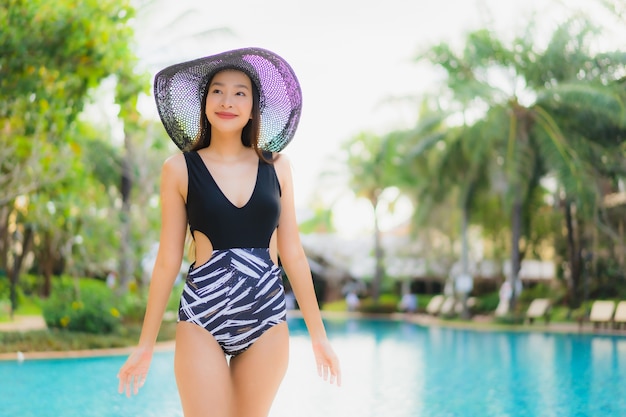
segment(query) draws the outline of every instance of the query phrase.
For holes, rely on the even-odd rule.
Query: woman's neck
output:
[[[240,137],[224,137],[219,135],[216,137],[212,137],[211,142],[208,148],[206,148],[206,154],[212,159],[224,161],[236,161],[248,156],[252,149],[244,146]]]

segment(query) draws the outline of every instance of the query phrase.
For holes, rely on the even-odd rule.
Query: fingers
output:
[[[146,377],[146,373],[141,373],[133,374],[123,368],[118,375],[119,380],[118,391],[121,394],[125,393],[126,397],[130,397],[132,392],[133,395],[137,395],[139,390],[145,383]]]
[[[337,386],[341,386],[341,373],[338,359],[331,347],[327,342],[322,342],[320,343],[314,343],[313,348],[315,356],[318,375],[325,381],[329,382],[331,384],[337,384]]]
[[[328,380],[331,385],[336,384],[337,386],[341,386],[341,373],[338,361],[336,357],[332,357],[329,361],[325,367],[326,373],[325,371],[324,381]]]
[[[121,394],[125,393],[126,397],[130,397],[131,391],[131,385],[132,377],[128,371],[126,370],[122,370],[118,376],[119,380],[119,384],[118,391]]]
[[[341,374],[338,359],[334,356],[330,358],[323,358],[317,361],[317,367],[318,375],[323,378],[324,381],[327,381],[331,384],[336,384],[337,386],[341,386]]]
[[[135,375],[133,379],[133,384],[134,388],[133,390],[133,394],[136,395],[138,394],[139,384],[140,377],[139,375]]]
[[[332,375],[331,380],[331,385],[334,381],[339,388],[341,385],[341,372],[340,367],[338,361],[335,361],[333,365],[331,375]]]

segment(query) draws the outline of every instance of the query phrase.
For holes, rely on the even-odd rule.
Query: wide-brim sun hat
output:
[[[300,85],[292,68],[283,58],[268,50],[253,47],[233,50],[169,66],[156,74],[154,84],[154,93],[159,115],[167,133],[180,150],[188,152],[197,139],[200,128],[200,119],[204,112],[201,107],[209,79],[220,70],[235,69],[246,73],[258,89],[260,96],[260,128],[259,147],[265,151],[278,152],[284,149],[294,137],[300,118],[302,106],[302,97]]]

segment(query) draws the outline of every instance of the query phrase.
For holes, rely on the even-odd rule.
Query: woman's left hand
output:
[[[330,384],[336,383],[337,386],[341,386],[341,372],[338,358],[334,352],[328,340],[319,341],[313,342],[313,350],[315,357],[318,373],[325,381],[329,381]]]

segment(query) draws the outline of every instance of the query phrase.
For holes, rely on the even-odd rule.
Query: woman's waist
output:
[[[200,262],[193,262],[189,268],[189,276],[208,273],[212,271],[228,269],[229,270],[233,269],[237,270],[261,272],[270,269],[277,268],[270,254],[270,249],[267,247],[237,247],[239,248],[215,249],[212,250],[210,256],[206,261]]]

